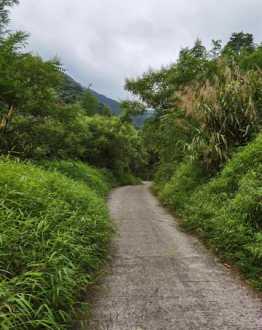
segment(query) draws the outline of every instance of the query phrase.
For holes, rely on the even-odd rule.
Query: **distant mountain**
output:
[[[64,85],[62,89],[61,95],[63,100],[67,103],[72,103],[77,101],[81,96],[87,88],[82,86],[81,84],[77,82],[70,76],[66,74],[65,75],[65,80]],[[108,106],[114,115],[119,115],[121,111],[119,102],[116,101],[110,98],[98,93],[95,91],[91,89],[89,89],[94,96],[98,99],[100,103],[105,105]]]
[[[76,82],[73,78],[66,74],[64,74],[64,83],[61,89],[60,95],[64,102],[69,103],[73,103],[77,101],[81,96],[85,90],[85,89],[80,83]]]
[[[154,116],[154,112],[150,111],[146,111],[145,113],[141,115],[136,115],[138,116],[134,117],[133,122],[134,126],[138,128],[143,127],[144,124],[146,120],[147,120],[153,117]]]
[[[87,88],[82,86],[80,83],[75,81],[72,77],[67,74],[65,74],[64,73],[65,77],[64,85],[61,91],[61,96],[65,103],[73,103],[77,101],[81,96]],[[120,103],[108,97],[98,93],[95,91],[91,89],[89,89],[94,96],[96,96],[100,103],[105,105],[109,107],[112,113],[112,114],[117,116],[120,115],[121,111],[120,107]],[[152,117],[152,112],[146,112],[145,114],[136,116],[133,121],[135,126],[138,127],[142,127],[146,119]]]
[[[97,98],[100,102],[101,103],[108,106],[111,110],[114,115],[119,115],[121,111],[120,107],[120,103],[115,100],[112,99],[96,92],[94,90],[90,89],[90,90],[94,96],[98,97]]]

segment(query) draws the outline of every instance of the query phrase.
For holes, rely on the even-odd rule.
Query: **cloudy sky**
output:
[[[98,0],[20,0],[20,5],[12,10],[12,28],[30,32],[29,49],[46,58],[58,56],[66,69],[72,76],[84,85],[92,84],[92,88],[99,92],[117,99],[125,98],[126,94],[123,89],[125,78],[138,76],[150,68],[157,68],[175,61],[181,47],[191,46],[197,37],[203,40],[204,44],[208,46],[211,39],[218,39],[227,40],[232,32],[242,31],[253,33],[257,42],[262,40],[262,0]]]

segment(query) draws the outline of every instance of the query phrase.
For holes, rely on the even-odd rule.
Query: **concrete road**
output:
[[[116,222],[119,232],[114,241],[113,254],[113,259],[108,273],[102,281],[101,288],[94,298],[92,318],[89,325],[85,325],[83,329],[98,330],[198,330],[227,330],[231,329],[246,330],[262,330],[262,301],[234,275],[214,258],[197,239],[182,232],[178,227],[174,218],[164,209],[160,206],[158,200],[150,193],[149,184],[138,186],[129,186],[117,189],[112,194],[109,202],[112,218]]]

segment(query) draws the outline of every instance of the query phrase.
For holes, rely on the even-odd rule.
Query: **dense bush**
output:
[[[261,217],[262,213],[261,196],[261,184],[262,180],[261,173],[262,168],[261,165],[257,165],[243,176],[239,182],[239,188],[233,196],[224,192],[225,193],[207,195],[209,191],[208,186],[204,187],[205,193],[203,194],[201,189],[193,195],[189,202],[188,210],[185,216],[185,224],[186,228],[195,229],[206,239],[208,239],[208,243],[213,247],[224,257],[228,260],[235,263],[247,276],[254,284],[262,289],[262,271],[261,267],[262,259],[261,228]],[[217,187],[214,179],[213,187],[220,189],[219,182]],[[198,192],[200,196],[196,196]]]
[[[6,153],[18,156],[22,159],[30,159],[36,161],[47,159],[51,160],[55,159],[64,160],[71,159],[85,161],[94,166],[108,169],[117,176],[131,176],[132,173],[139,174],[139,169],[143,163],[142,141],[136,129],[130,123],[123,123],[118,117],[105,117],[98,115],[91,117],[84,115],[81,109],[77,105],[71,106],[67,106],[64,108],[55,108],[56,114],[34,119],[30,116],[16,116],[4,134],[3,138],[0,142],[0,149],[2,153]],[[31,124],[33,119],[34,125]]]
[[[261,72],[257,71],[250,71],[246,73],[241,73],[240,68],[234,65],[230,67],[220,62],[217,66],[217,73],[213,76],[211,81],[207,80],[202,88],[197,88],[194,92],[192,113],[199,120],[199,129],[193,138],[191,149],[195,152],[209,170],[215,169],[225,162],[229,157],[235,147],[246,144],[258,131],[261,126],[262,92],[261,94],[262,86]]]
[[[207,223],[207,219],[215,216],[217,211],[220,211],[223,206],[236,195],[240,188],[241,180],[253,171],[257,171],[262,161],[262,135],[260,134],[254,141],[235,154],[233,158],[228,162],[223,171],[205,185],[199,187],[190,200],[190,211],[188,215],[188,223],[192,222],[192,224],[202,222]],[[256,188],[260,189],[259,184]],[[203,211],[204,215],[201,215]]]
[[[205,176],[203,170],[198,163],[188,160],[181,163],[177,168],[174,175],[171,178],[161,189],[159,195],[164,204],[176,210],[177,214],[180,214],[187,205],[188,200],[189,200],[191,195],[198,186],[205,180]]]
[[[92,274],[101,265],[112,229],[108,219],[108,213],[103,199],[84,183],[68,178],[57,171],[49,172],[29,163],[0,159],[0,216],[1,220],[0,235],[0,280],[1,299],[0,314],[1,329],[66,329],[70,322],[79,293],[92,279]],[[69,168],[69,164],[56,164],[60,169],[76,179],[87,180],[90,187],[95,183],[94,176],[98,187],[97,192],[104,194],[107,189],[93,171],[91,180],[83,175],[81,164],[76,164],[76,174]]]
[[[79,161],[74,161],[58,160],[56,161],[42,161],[38,164],[49,171],[57,171],[70,178],[84,183],[90,188],[95,191],[98,195],[103,196],[107,195],[111,187],[117,184],[115,179],[111,173],[107,170],[99,170],[84,163]]]
[[[90,133],[90,135],[86,143],[86,147],[85,160],[89,163],[96,166],[109,169],[119,178],[121,183],[129,182],[132,177],[132,173],[138,176],[140,167],[144,163],[141,137],[133,125],[122,121],[116,117],[106,118],[98,115],[93,117],[87,117],[84,119]]]
[[[253,142],[239,150],[227,164],[223,170],[212,179],[207,182],[202,182],[207,180],[200,168],[188,163],[179,166],[171,180],[162,187],[160,194],[163,201],[170,207],[176,210],[178,214],[182,216],[183,220],[183,227],[188,230],[194,230],[202,237],[222,256],[227,260],[235,263],[257,287],[262,288],[262,271],[261,267],[262,259],[262,225],[261,221],[262,217],[262,203],[261,199],[262,193],[262,135],[260,134]]]
[[[210,174],[214,174],[221,169],[237,147],[244,145],[250,141],[260,131],[262,123],[261,111],[262,107],[262,76],[259,64],[262,58],[261,47],[254,44],[252,34],[242,33],[234,33],[223,49],[220,41],[213,41],[213,47],[209,50],[202,45],[201,41],[197,40],[192,48],[186,48],[182,49],[176,62],[169,66],[156,71],[151,70],[136,79],[129,79],[126,83],[126,89],[137,97],[144,107],[154,107],[156,115],[153,120],[146,125],[144,130],[145,144],[149,151],[153,151],[156,164],[161,167],[168,163],[181,162],[186,156],[201,161]]]

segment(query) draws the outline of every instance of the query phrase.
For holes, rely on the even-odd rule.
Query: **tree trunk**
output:
[[[0,124],[0,131],[5,131],[7,127],[7,126],[11,119],[13,114],[14,114],[15,110],[15,108],[12,104],[9,108],[8,112],[3,116],[1,121]]]

